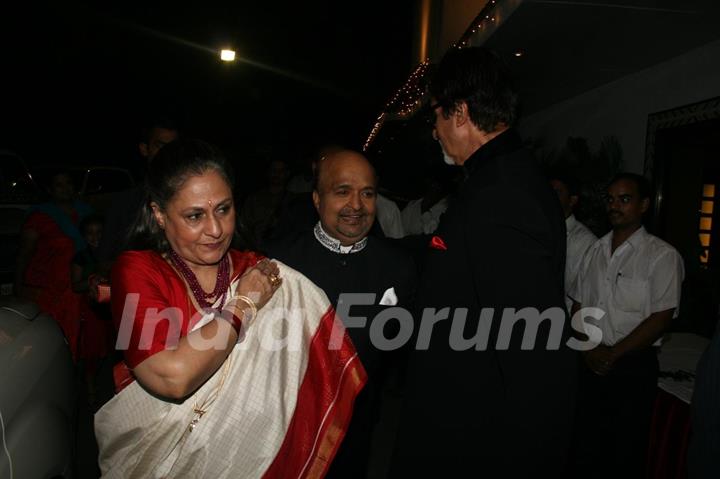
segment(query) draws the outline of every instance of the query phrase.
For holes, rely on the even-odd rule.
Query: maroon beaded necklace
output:
[[[202,288],[198,281],[196,276],[181,257],[174,251],[174,250],[170,249],[169,257],[173,265],[182,275],[188,284],[198,304],[203,308],[210,308],[213,303],[206,300],[210,298],[220,298],[219,310],[224,307],[227,293],[230,282],[229,267],[229,261],[227,253],[224,255],[219,264],[217,272],[217,276],[214,290],[207,294]]]

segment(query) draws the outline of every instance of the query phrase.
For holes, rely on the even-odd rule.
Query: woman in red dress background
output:
[[[71,263],[75,253],[85,248],[85,242],[78,228],[78,223],[91,212],[89,206],[76,200],[73,181],[69,173],[59,172],[51,177],[49,189],[50,201],[31,208],[22,230],[21,241],[16,264],[15,289],[16,296],[35,302],[44,311],[51,315],[59,324],[69,343],[74,358],[76,357],[79,331],[79,296],[72,291],[71,278]]]

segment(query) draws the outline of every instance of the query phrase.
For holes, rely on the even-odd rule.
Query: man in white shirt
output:
[[[377,193],[376,196],[376,216],[382,230],[386,238],[392,238],[396,239],[405,236],[401,214],[401,213],[396,203],[392,200]]]
[[[446,196],[427,209],[423,210],[424,202],[424,198],[422,198],[410,201],[401,213],[403,226],[405,235],[415,235],[432,234],[437,228],[439,224],[440,218],[447,208],[449,201]]]
[[[402,211],[402,219],[405,235],[424,235],[433,234],[438,227],[441,217],[449,205],[449,196],[452,186],[453,178],[444,165],[443,167],[436,167],[430,170],[427,174],[423,196],[418,199],[410,201]]]
[[[673,317],[677,316],[684,270],[682,259],[673,247],[647,232],[642,225],[642,216],[649,207],[650,187],[645,177],[622,172],[609,185],[607,195],[607,209],[612,231],[596,242],[587,252],[571,295],[575,303],[572,310],[576,311],[581,307],[596,307],[606,312],[602,318],[585,321],[602,332],[602,343],[584,354],[586,368],[581,377],[578,411],[575,466],[582,477],[605,477],[610,474],[626,477],[643,477],[651,418],[657,385],[658,366],[656,348]]]
[[[566,250],[565,276],[564,280],[566,297],[566,306],[570,312],[573,302],[568,295],[573,287],[584,255],[597,238],[586,226],[575,218],[573,211],[579,200],[577,184],[573,178],[558,173],[550,177],[551,185],[557,194],[565,216],[567,237]]]

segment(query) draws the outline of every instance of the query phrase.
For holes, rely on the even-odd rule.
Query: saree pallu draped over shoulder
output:
[[[218,371],[192,395],[179,403],[165,401],[150,394],[136,380],[124,388],[95,415],[95,430],[100,452],[99,462],[103,478],[319,478],[324,476],[343,438],[352,413],[353,401],[368,379],[348,335],[335,324],[335,313],[324,293],[301,274],[279,263],[284,282],[252,323],[244,328],[244,335]],[[211,396],[215,398],[205,412],[199,412],[196,408]]]

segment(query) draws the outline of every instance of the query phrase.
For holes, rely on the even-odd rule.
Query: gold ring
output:
[[[270,281],[272,286],[276,286],[280,281],[280,279],[277,275],[273,274],[271,274],[269,275],[269,279]]]

